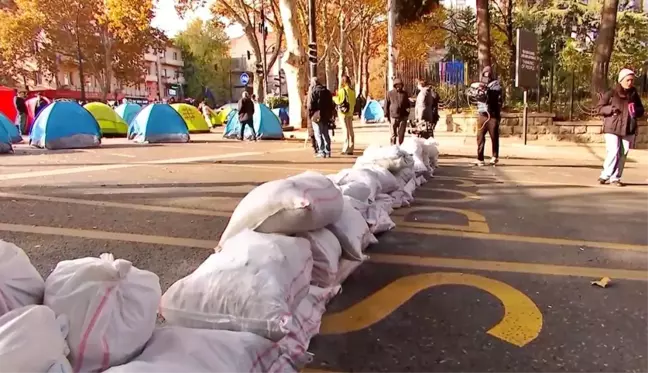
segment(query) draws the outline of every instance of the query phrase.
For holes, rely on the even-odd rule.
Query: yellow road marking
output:
[[[48,176],[62,175],[96,171],[104,171],[116,169],[128,168],[149,165],[184,163],[189,163],[201,161],[222,159],[246,157],[266,154],[267,152],[257,151],[259,152],[252,152],[230,153],[208,156],[179,158],[155,160],[151,161],[104,165],[93,165],[78,167],[41,171],[18,173],[0,175],[0,181],[12,180]],[[287,149],[280,149],[272,152],[290,152],[301,151],[304,149],[298,148],[289,148]],[[47,167],[47,164],[42,165]]]
[[[562,276],[568,276],[594,278],[608,277],[616,279],[648,281],[648,271],[644,270],[631,270],[596,267],[583,267],[533,263],[492,261],[448,258],[438,257],[419,256],[388,254],[371,254],[369,260],[376,263],[407,265],[425,267],[456,269],[466,270],[466,269],[483,271]]]
[[[537,338],[542,328],[543,320],[542,314],[533,301],[523,293],[508,284],[481,276],[469,274],[440,272],[439,273],[412,275],[400,278],[347,309],[337,313],[325,315],[322,321],[320,333],[326,335],[347,333],[361,330],[377,323],[391,314],[418,293],[435,286],[448,285],[461,285],[475,287],[491,294],[501,302],[504,308],[504,315],[500,322],[486,333],[517,346],[522,347]]]
[[[460,202],[468,202],[478,200],[481,198],[477,194],[465,191],[452,189],[440,188],[431,187],[426,189],[426,191],[432,191],[461,194],[464,198],[456,199],[450,199],[428,198],[416,197],[415,200],[417,202],[453,202],[451,203]]]
[[[29,195],[14,193],[10,193],[0,192],[0,197],[18,199],[34,200],[38,201],[64,203],[103,207],[122,208],[135,210],[186,214],[206,216],[212,216],[229,218],[233,212],[227,211],[206,210],[198,209],[191,209],[174,207],[150,205],[114,202],[110,201],[103,201],[79,199],[36,195]],[[217,197],[224,199],[229,199],[232,197]]]
[[[486,218],[482,215],[470,210],[436,206],[417,206],[415,207],[395,210],[392,215],[392,219],[396,225],[396,226],[401,228],[406,227],[421,229],[441,229],[458,230],[478,232],[488,233],[490,231]],[[405,220],[408,215],[417,212],[425,212],[428,211],[442,211],[455,213],[464,215],[468,220],[468,225],[460,225],[439,223],[414,222]]]
[[[593,247],[614,250],[636,251],[641,252],[648,252],[648,246],[644,245],[629,244],[610,242],[579,240],[528,236],[507,234],[473,232],[456,230],[428,229],[403,226],[397,226],[394,230],[398,232],[440,236],[457,237],[478,239],[513,242],[517,242],[541,244],[553,246],[566,246]]]
[[[161,236],[147,235],[89,230],[41,226],[35,226],[15,224],[0,223],[0,231],[18,232],[36,234],[64,236],[102,240],[121,241],[186,247],[211,249],[215,248],[219,241],[217,241]]]

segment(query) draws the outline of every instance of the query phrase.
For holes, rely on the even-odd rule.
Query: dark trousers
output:
[[[499,125],[500,119],[494,118],[489,118],[486,116],[480,115],[478,119],[477,144],[477,156],[479,161],[484,161],[484,154],[486,138],[486,133],[488,133],[491,139],[492,147],[492,158],[499,158]]]
[[[403,143],[407,124],[407,118],[392,118],[391,129],[391,144],[393,145],[397,144],[400,145]]]
[[[252,139],[256,140],[256,136],[253,125],[253,120],[248,120],[246,121],[242,121],[241,124],[241,140],[244,140],[245,138],[245,130],[246,126],[249,126],[252,133]]]

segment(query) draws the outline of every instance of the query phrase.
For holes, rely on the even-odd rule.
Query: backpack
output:
[[[347,93],[346,89],[343,88],[344,96],[344,98],[342,102],[338,105],[338,109],[341,113],[346,114],[350,111],[350,105],[348,100]]]

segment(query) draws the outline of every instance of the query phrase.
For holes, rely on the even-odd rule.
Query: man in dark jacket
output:
[[[387,121],[391,124],[391,145],[397,144],[400,145],[403,143],[406,129],[407,121],[409,117],[410,101],[407,93],[404,89],[402,80],[395,77],[393,85],[394,89],[388,92],[385,105],[385,113],[387,117]]]
[[[490,65],[483,69],[480,81],[480,85],[479,89],[483,90],[485,94],[481,95],[478,101],[478,110],[479,114],[478,119],[477,144],[477,160],[476,164],[479,166],[484,166],[484,151],[487,132],[490,136],[492,144],[492,154],[490,164],[494,165],[498,163],[499,159],[499,126],[501,118],[502,97],[502,93],[500,82],[493,76]]]
[[[609,183],[618,186],[623,186],[621,179],[627,155],[637,132],[637,120],[644,115],[644,109],[639,95],[634,87],[635,73],[629,69],[622,69],[618,76],[618,83],[616,87],[600,97],[597,107],[598,112],[603,118],[603,129],[606,145],[606,157],[601,174],[598,180],[600,184]]]
[[[439,119],[438,109],[439,103],[439,96],[429,85],[425,79],[418,78],[417,88],[418,92],[416,96],[415,107],[415,114],[414,118],[418,124],[423,126],[426,130],[426,135],[434,137],[434,129],[436,126]]]
[[[16,89],[14,91],[15,96],[14,99],[14,105],[17,112],[17,115],[15,120],[15,124],[18,129],[19,133],[26,135],[27,114],[27,110],[26,103],[24,97],[24,93],[20,92]]]
[[[257,140],[253,125],[253,116],[255,111],[254,104],[248,92],[244,91],[242,94],[242,98],[239,100],[237,108],[239,121],[241,125],[241,141],[245,141],[245,131],[246,125],[250,127],[252,134],[252,138],[255,142]]]
[[[316,76],[311,79],[311,85],[310,96],[308,100],[308,110],[317,146],[317,157],[324,158],[331,158],[331,142],[329,134],[330,125],[335,109],[331,92],[321,84]]]

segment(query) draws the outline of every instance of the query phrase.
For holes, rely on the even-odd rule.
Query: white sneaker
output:
[[[476,166],[481,167],[485,166],[485,162],[483,161],[476,161],[475,164]]]
[[[498,164],[499,160],[498,158],[491,158],[489,163],[491,164],[489,165],[494,165]]]

